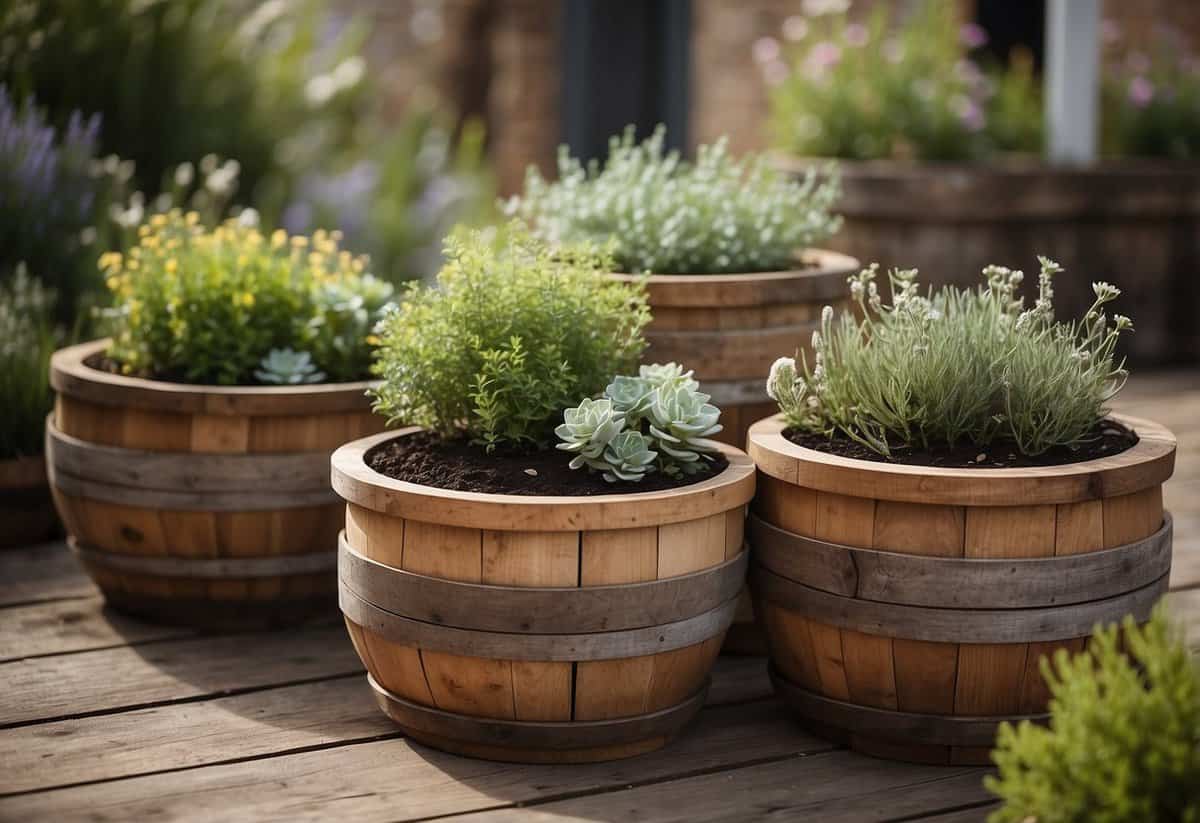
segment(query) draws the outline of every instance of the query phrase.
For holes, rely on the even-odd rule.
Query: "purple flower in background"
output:
[[[778,42],[775,38],[769,37],[761,37],[754,42],[752,48],[753,59],[760,65],[766,64],[778,58],[780,54],[780,47]]]
[[[301,178],[298,187],[298,199],[287,206],[281,218],[284,228],[291,233],[301,234],[310,232],[317,227],[314,223],[333,219],[345,235],[347,248],[366,248],[365,236],[368,228],[368,210],[374,192],[379,182],[380,175],[378,167],[369,161],[360,161],[343,172],[333,174],[313,173]]]
[[[1100,29],[1102,42],[1107,45],[1111,45],[1119,42],[1122,36],[1122,32],[1118,23],[1110,18],[1106,18],[1101,21]]]
[[[869,40],[869,33],[866,27],[859,23],[851,23],[846,26],[844,32],[844,37],[846,44],[852,47],[860,48],[866,45]]]
[[[979,48],[987,44],[989,38],[986,30],[976,23],[972,22],[967,22],[960,27],[959,34],[960,43],[968,49],[974,49]]]
[[[1151,66],[1149,58],[1144,54],[1140,52],[1131,52],[1126,59],[1126,65],[1129,70],[1136,74],[1144,74],[1148,72]]]
[[[766,82],[772,86],[777,86],[783,83],[790,74],[790,70],[786,62],[782,60],[772,60],[761,67],[762,73]]]
[[[951,101],[951,107],[966,129],[971,132],[979,132],[986,126],[986,119],[982,107],[974,100],[964,95],[957,95]]]
[[[841,57],[841,50],[837,45],[823,40],[812,48],[806,59],[806,66],[810,73],[820,75],[840,61]]]
[[[1136,108],[1145,108],[1154,99],[1155,93],[1155,87],[1146,77],[1139,75],[1130,80],[1128,91],[1128,99]]]
[[[905,51],[903,43],[893,37],[888,39],[883,43],[881,51],[884,57],[889,63],[898,64],[903,59]]]

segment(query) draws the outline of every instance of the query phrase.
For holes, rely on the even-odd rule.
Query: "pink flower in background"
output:
[[[807,35],[809,28],[808,20],[801,16],[794,15],[787,18],[782,25],[782,31],[784,38],[792,42],[800,41]]]
[[[761,37],[754,42],[752,48],[753,58],[757,64],[763,65],[779,58],[780,52],[780,47],[778,42],[775,38],[769,37]]]
[[[883,43],[881,51],[884,57],[889,63],[896,64],[900,62],[904,56],[904,46],[897,38],[889,38]]]
[[[851,23],[846,26],[844,32],[844,40],[850,47],[860,48],[866,45],[869,40],[869,34],[867,28],[863,25],[859,23]]]
[[[790,70],[787,64],[783,60],[775,59],[762,64],[761,69],[764,78],[768,85],[773,86],[777,86],[783,83],[789,76]]]
[[[1128,99],[1136,108],[1145,108],[1154,99],[1155,93],[1155,86],[1145,77],[1140,75],[1135,77],[1130,81],[1128,91]]]
[[[1102,42],[1107,45],[1111,45],[1119,42],[1122,36],[1121,28],[1117,22],[1109,18],[1102,19],[1100,27]]]
[[[967,49],[973,49],[981,47],[988,42],[988,36],[986,30],[976,23],[972,22],[967,22],[960,27],[959,34],[960,41]]]
[[[839,62],[841,58],[841,50],[837,45],[824,41],[815,45],[809,53],[806,62],[809,70],[818,74],[822,73]]]
[[[951,101],[951,106],[954,111],[968,131],[975,132],[981,131],[986,123],[985,113],[976,101],[964,95],[957,95]]]
[[[1149,71],[1151,63],[1148,57],[1144,54],[1140,52],[1131,52],[1126,59],[1126,65],[1134,74],[1144,74]]]

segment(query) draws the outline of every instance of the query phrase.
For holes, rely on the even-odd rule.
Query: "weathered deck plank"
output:
[[[570,767],[508,765],[455,757],[397,739],[114,781],[108,783],[10,797],[0,801],[0,811],[16,819],[35,819],[110,821],[212,820],[238,808],[236,819],[305,821],[354,820],[358,823],[410,820],[595,792],[609,792],[626,786],[712,773],[784,758],[790,763],[799,755],[828,751],[833,747],[780,720],[780,705],[772,700],[705,709],[696,724],[668,749],[627,761]]]
[[[334,677],[362,671],[362,666],[346,638],[344,628],[337,625],[298,631],[180,639],[173,642],[124,647],[0,663],[0,682],[5,683],[5,700],[0,703],[0,726],[4,726],[144,707],[167,702],[219,696],[227,693]]]
[[[70,554],[62,541],[26,547],[0,550],[0,607],[76,597],[85,597],[98,594],[98,590]]]
[[[123,616],[104,607],[104,600],[98,596],[88,596],[11,607],[0,613],[4,628],[0,635],[0,663],[28,657],[53,655],[139,644],[194,635],[191,631],[175,627],[157,626]]]

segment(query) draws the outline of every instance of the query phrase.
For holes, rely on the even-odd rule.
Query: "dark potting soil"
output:
[[[91,368],[108,373],[126,376],[121,368],[121,364],[103,354],[96,354],[85,359],[84,364]],[[208,383],[197,383],[187,380],[182,375],[166,373],[168,374],[135,374],[131,376],[157,381],[185,385],[212,385]],[[229,387],[279,387],[279,384],[264,383],[256,380],[250,382],[235,384]],[[357,382],[371,379],[369,375],[348,382]],[[309,386],[322,384],[302,384]]]
[[[675,478],[656,472],[645,476],[641,481],[609,483],[599,474],[586,469],[572,470],[568,465],[572,455],[557,449],[526,452],[498,451],[489,455],[483,449],[464,440],[444,441],[429,433],[420,432],[390,440],[368,451],[364,459],[372,469],[393,479],[450,490],[485,493],[538,496],[584,496],[651,492],[691,485],[720,473],[729,463],[723,455],[715,455],[708,471],[682,478]]]
[[[784,437],[796,445],[839,456],[875,462],[947,468],[1011,468],[1065,465],[1115,455],[1127,450],[1138,442],[1138,437],[1132,430],[1113,420],[1103,420],[1089,433],[1087,441],[1074,448],[1059,446],[1035,456],[1022,455],[1013,442],[997,442],[985,447],[967,443],[953,446],[939,446],[929,449],[908,449],[892,447],[892,458],[885,457],[846,437],[829,438],[788,429],[783,432]]]

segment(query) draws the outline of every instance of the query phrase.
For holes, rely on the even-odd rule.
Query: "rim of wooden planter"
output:
[[[972,506],[1005,506],[1072,503],[1133,493],[1165,482],[1173,472],[1177,438],[1163,426],[1150,420],[1110,413],[1109,417],[1133,429],[1140,438],[1136,445],[1120,454],[1076,463],[1054,466],[1010,468],[948,468],[893,464],[844,457],[796,445],[781,435],[786,425],[781,414],[756,422],[749,430],[748,451],[762,473],[786,482],[825,492],[890,501]]]
[[[466,492],[416,484],[387,477],[368,466],[364,456],[371,449],[387,441],[422,431],[421,427],[408,427],[359,439],[336,449],[331,458],[333,489],[349,503],[393,516],[449,526],[508,531],[575,531],[632,528],[683,522],[726,511],[748,503],[755,493],[755,465],[743,451],[721,444],[720,448],[730,464],[717,476],[678,488],[645,492],[631,491],[595,496],[535,496]]]
[[[367,389],[377,385],[379,381],[367,381],[279,386],[227,386],[177,383],[115,374],[92,367],[85,361],[108,348],[111,339],[105,338],[62,348],[52,355],[50,367],[50,385],[57,392],[75,398],[104,405],[136,408],[176,413],[239,416],[293,415],[365,410],[368,405],[364,395]]]
[[[45,459],[44,455],[32,455],[8,459],[0,461],[0,489],[24,489],[41,487],[48,485],[48,479]]]
[[[653,307],[732,307],[819,300],[838,300],[848,295],[846,277],[858,271],[862,267],[858,259],[839,252],[814,248],[799,253],[798,260],[812,264],[807,268],[749,273],[715,274],[649,274],[610,273],[610,277],[629,283],[645,280],[649,303]]]

